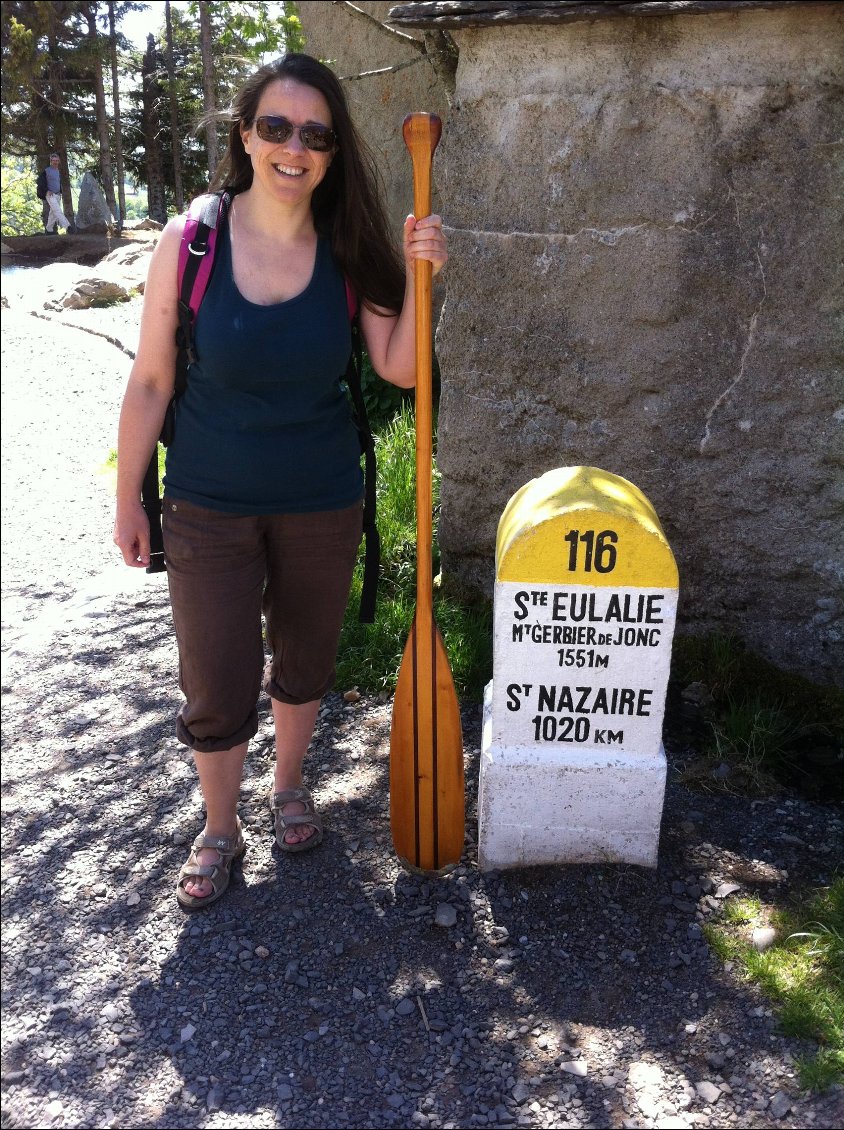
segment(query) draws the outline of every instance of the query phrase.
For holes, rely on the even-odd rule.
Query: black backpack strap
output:
[[[380,560],[380,539],[376,525],[376,467],[375,446],[368,419],[361,383],[362,361],[362,348],[359,318],[356,314],[352,323],[352,350],[345,378],[352,398],[356,425],[364,458],[364,487],[363,532],[365,544],[364,571],[359,616],[360,623],[374,623]]]
[[[180,262],[180,278],[178,302],[178,326],[176,332],[177,355],[174,395],[168,407],[160,438],[164,446],[168,446],[172,438],[176,401],[186,390],[188,366],[196,360],[193,342],[193,321],[207,287],[216,249],[215,232],[226,220],[231,199],[230,194],[217,192],[204,195],[192,202],[188,215],[189,230],[183,235],[183,242],[189,240],[183,268]],[[142,482],[141,500],[150,524],[150,563],[146,569],[147,574],[166,570],[161,523],[162,508],[158,480],[158,450],[156,444]]]
[[[165,571],[163,545],[163,536],[161,522],[162,505],[159,493],[158,468],[158,448],[157,443],[143,479],[141,494],[142,504],[149,520],[150,532],[150,562],[146,569],[147,574]]]
[[[184,392],[186,385],[187,367],[196,361],[193,337],[193,323],[208,284],[216,250],[215,237],[218,229],[226,220],[231,198],[228,193],[210,193],[196,199],[190,207],[188,221],[192,227],[180,279],[178,306],[179,323],[176,335],[179,357],[177,365],[175,393],[176,399]],[[205,262],[210,251],[210,260]]]

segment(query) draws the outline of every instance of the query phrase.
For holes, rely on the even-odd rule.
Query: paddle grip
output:
[[[431,162],[442,133],[442,121],[437,115],[423,112],[417,112],[408,115],[404,120],[402,130],[404,139],[412,160],[414,181],[414,214],[418,220],[431,214]]]

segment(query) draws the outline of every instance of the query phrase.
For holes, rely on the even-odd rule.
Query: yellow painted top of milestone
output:
[[[499,521],[496,550],[496,580],[528,583],[575,584],[609,587],[649,587],[678,588],[677,565],[652,504],[638,488],[624,478],[598,468],[580,466],[555,469],[527,483],[511,497]]]

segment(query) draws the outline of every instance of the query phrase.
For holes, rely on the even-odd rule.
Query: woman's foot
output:
[[[312,795],[308,789],[301,785],[296,787],[270,792],[269,805],[274,818],[276,840],[280,849],[289,852],[303,851],[316,846],[322,841],[323,832],[321,816],[316,812]]]
[[[209,905],[221,897],[228,887],[232,862],[245,851],[245,842],[239,818],[236,818],[236,826],[231,834],[225,836],[211,835],[207,830],[195,839],[189,858],[179,873],[176,892],[179,903],[185,908],[196,909],[204,905]]]

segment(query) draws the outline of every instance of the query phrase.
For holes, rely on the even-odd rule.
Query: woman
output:
[[[361,532],[362,480],[358,437],[341,384],[351,346],[346,281],[359,297],[361,330],[374,368],[382,378],[404,389],[415,385],[413,263],[426,258],[437,272],[447,259],[440,217],[407,218],[403,230],[403,264],[392,249],[373,167],[353,126],[340,83],[329,69],[307,55],[291,54],[256,71],[235,100],[228,152],[213,184],[234,194],[227,225],[219,237],[214,273],[195,322],[197,358],[177,410],[175,437],[168,450],[163,515],[164,542],[185,703],[178,716],[177,736],[193,750],[207,819],[177,882],[177,899],[187,909],[211,905],[228,887],[231,862],[246,849],[237,811],[244,758],[259,721],[256,707],[264,658],[260,615],[264,612],[271,655],[262,682],[272,701],[276,740],[275,779],[270,801],[280,850],[303,851],[321,842],[322,822],[302,781],[302,768],[322,696],[333,683],[336,649]],[[176,356],[177,263],[184,216],[168,222],[151,260],[137,353],[120,415],[117,504],[114,539],[127,565],[141,568],[149,562],[149,527],[140,502],[141,482],[173,391]]]

